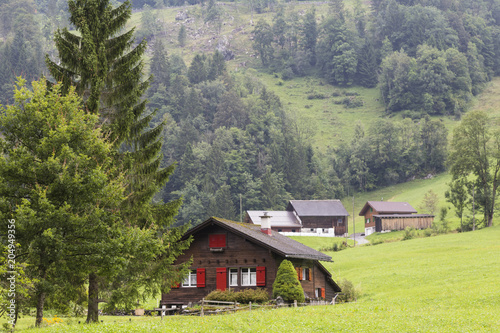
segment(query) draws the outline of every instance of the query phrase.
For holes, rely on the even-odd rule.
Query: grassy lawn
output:
[[[340,244],[346,241],[346,238],[336,237],[325,237],[303,236],[291,236],[288,238],[291,238],[316,250],[320,251],[323,249],[332,247],[334,243]],[[354,242],[348,238],[347,243],[352,246]]]
[[[227,315],[199,317],[185,317],[177,316],[167,317],[162,321],[157,317],[102,317],[104,323],[96,325],[77,324],[77,319],[72,319],[73,325],[63,324],[38,330],[23,329],[23,332],[229,332],[276,332],[280,331],[293,332],[496,332],[500,330],[500,269],[500,226],[469,233],[453,234],[371,246],[358,247],[331,253],[335,262],[325,264],[337,281],[346,278],[362,291],[356,303],[275,310],[258,310]],[[31,326],[34,318],[29,318]]]

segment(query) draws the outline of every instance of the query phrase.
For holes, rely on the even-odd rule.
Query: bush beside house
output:
[[[277,275],[275,280],[273,284],[273,298],[278,298],[276,297],[281,296],[285,302],[293,302],[295,299],[298,302],[304,302],[305,298],[303,289],[298,279],[297,274],[292,263],[288,260],[284,259],[281,263],[278,269]]]

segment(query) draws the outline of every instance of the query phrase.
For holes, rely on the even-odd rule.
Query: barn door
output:
[[[382,230],[382,219],[378,217],[379,218],[374,218],[375,220],[375,231],[377,232],[381,232]]]
[[[226,290],[227,286],[227,268],[223,267],[224,268],[216,268],[216,289],[223,291]]]

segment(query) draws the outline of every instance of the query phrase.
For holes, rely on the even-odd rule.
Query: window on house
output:
[[[238,286],[238,269],[236,268],[230,268],[229,271],[229,285],[232,286]]]
[[[337,222],[338,225],[342,225],[343,223],[343,219],[341,218],[339,218]]]
[[[373,208],[371,206],[370,208],[370,212],[373,212]]]
[[[210,235],[209,236],[209,247],[212,248],[225,248],[226,246],[226,234],[212,234]]]
[[[311,272],[312,273],[310,268],[299,268],[299,279],[304,281],[308,280],[310,281],[312,276]]]
[[[367,218],[366,220],[366,224],[370,223],[370,218]]]
[[[257,283],[256,278],[256,268],[241,268],[241,285],[244,286],[256,286]]]
[[[325,288],[316,288],[315,291],[315,297],[317,298],[321,298],[319,297],[325,298]]]
[[[197,287],[197,271],[195,270],[191,270],[184,280],[182,284],[183,287]]]

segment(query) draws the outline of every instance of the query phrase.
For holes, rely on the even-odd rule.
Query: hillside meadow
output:
[[[198,317],[171,316],[161,320],[157,317],[102,317],[104,323],[95,325],[76,324],[79,319],[63,319],[63,323],[40,329],[21,329],[22,332],[237,332],[468,332],[494,332],[500,330],[500,269],[500,227],[496,226],[474,232],[446,235],[371,246],[363,246],[328,254],[333,257],[334,263],[324,263],[338,282],[343,279],[350,280],[361,293],[357,302],[332,306],[316,306],[275,310],[257,310],[226,315]],[[30,326],[34,318],[24,318],[20,324],[21,328]]]

